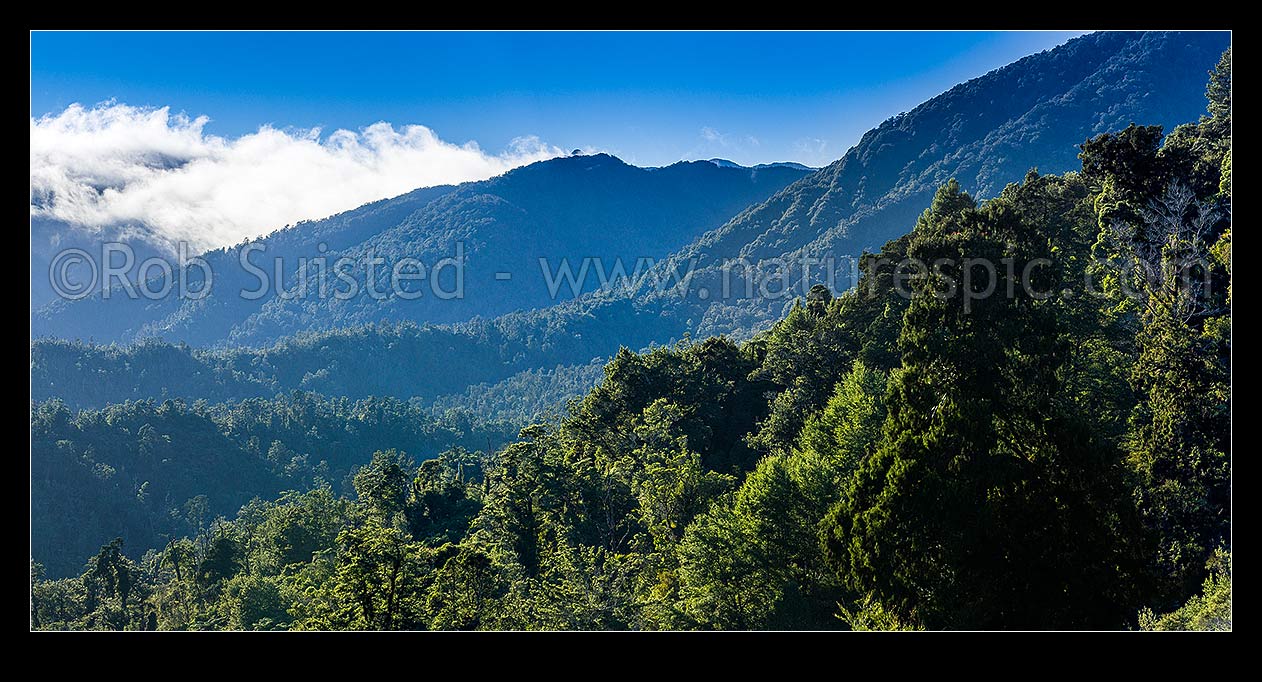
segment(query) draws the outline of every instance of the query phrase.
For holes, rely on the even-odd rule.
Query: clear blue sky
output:
[[[283,128],[357,129],[379,121],[430,126],[443,139],[459,143],[473,140],[489,151],[500,151],[515,137],[533,135],[562,148],[603,149],[639,165],[659,165],[685,158],[725,157],[748,164],[788,159],[819,166],[839,157],[868,129],[957,83],[1074,37],[1075,32],[667,33],[33,33],[31,36],[31,116],[57,112],[76,102],[88,105],[111,99],[131,105],[170,106],[172,110],[211,117],[207,133],[234,137],[267,124]]]

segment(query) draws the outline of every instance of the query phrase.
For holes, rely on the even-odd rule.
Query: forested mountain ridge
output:
[[[50,276],[56,256],[66,249],[81,249],[88,254],[100,254],[102,243],[108,242],[128,245],[135,257],[135,263],[128,269],[127,276],[134,280],[139,263],[153,257],[170,261],[171,255],[166,245],[146,234],[139,234],[128,228],[107,228],[93,231],[42,216],[32,216],[30,228],[30,311],[33,317],[35,311],[56,302],[59,298]],[[77,281],[86,274],[87,265],[79,263],[79,267],[67,266],[67,273]],[[99,255],[92,262],[99,267]],[[39,199],[32,197],[33,206]]]
[[[274,299],[228,338],[235,343],[266,342],[296,331],[328,329],[386,319],[433,323],[459,323],[476,316],[491,318],[516,311],[544,307],[574,297],[564,286],[553,296],[540,264],[544,259],[550,269],[569,262],[576,271],[586,259],[609,269],[621,262],[629,274],[642,259],[653,262],[810,171],[780,166],[751,169],[718,167],[705,162],[683,162],[651,170],[631,166],[608,154],[592,154],[536,163],[443,197],[396,226],[342,254],[360,260],[372,255],[393,263],[408,255],[430,263],[454,255],[461,244],[466,262],[464,289],[462,297],[446,301],[431,295],[408,301],[394,295],[378,302],[365,294],[351,301],[318,300],[310,284],[312,302]],[[603,284],[598,277],[588,277],[581,291],[591,291]],[[497,273],[510,273],[510,282],[497,281]],[[354,273],[363,282],[362,271]]]
[[[539,329],[512,316],[489,322],[476,322],[450,328],[410,323],[368,325],[294,335],[264,348],[203,349],[151,340],[129,345],[103,345],[61,340],[39,340],[31,345],[31,398],[37,401],[59,399],[74,408],[95,408],[129,400],[202,399],[217,401],[273,396],[299,390],[353,398],[384,396],[427,401],[444,395],[464,393],[471,385],[497,383],[519,374],[560,367],[578,369],[601,357],[601,349],[618,348],[619,340],[638,349],[652,344],[647,333],[622,332],[593,323],[584,328],[582,318]],[[568,361],[575,356],[589,359],[580,365]]]
[[[210,343],[226,334],[233,326],[259,308],[268,298],[248,299],[238,294],[258,288],[257,278],[241,266],[242,251],[254,247],[278,263],[282,273],[295,273],[300,260],[320,257],[355,245],[399,221],[456,188],[450,185],[417,189],[400,196],[375,202],[327,218],[290,225],[257,239],[201,255],[212,270],[213,285],[207,296],[197,300],[184,300],[174,294],[154,299],[133,300],[118,294],[106,300],[100,294],[81,300],[56,299],[32,312],[33,336],[104,341],[158,338],[171,338],[199,344]],[[101,243],[114,237],[110,232],[93,236],[74,226],[46,225],[33,229],[32,241],[49,239],[51,233],[57,243],[77,245],[93,256],[100,252]],[[32,253],[32,278],[46,285],[49,275],[46,254],[39,269]],[[198,286],[205,280],[200,268],[188,269],[190,288]],[[137,252],[138,261],[149,252]],[[136,240],[123,240],[134,247]],[[174,262],[170,254],[163,255]]]
[[[695,289],[721,290],[721,264],[743,258],[754,264],[774,259],[785,262],[794,288],[789,297],[749,297],[737,286],[729,299],[689,297],[683,301],[696,325],[693,334],[744,334],[782,316],[785,304],[822,279],[825,267],[814,268],[802,278],[801,257],[839,259],[831,287],[848,288],[852,271],[841,259],[874,250],[905,231],[941,184],[952,178],[976,197],[990,197],[1034,167],[1049,174],[1077,168],[1078,145],[1088,138],[1137,123],[1163,126],[1167,130],[1198,118],[1205,75],[1230,43],[1225,33],[1099,32],[1071,40],[1059,47],[1030,56],[959,85],[866,133],[842,158],[744,212],[676,254],[674,262],[696,261]],[[672,305],[675,292],[643,291],[640,295]]]
[[[808,171],[814,171],[819,169],[795,162],[778,162],[758,164],[751,166],[743,166],[727,159],[719,158],[712,158],[707,161],[721,167],[746,168],[761,169],[768,168],[785,167]]]
[[[394,450],[379,451],[350,477],[353,498],[324,485],[245,505],[239,514],[141,556],[118,541],[104,545],[78,577],[45,581],[32,565],[32,626],[51,629],[961,629],[1231,628],[1231,61],[1228,49],[1209,78],[1207,115],[1172,130],[1134,125],[1087,140],[1080,149],[1081,169],[1059,175],[1029,172],[983,202],[947,180],[905,233],[861,260],[859,286],[836,296],[820,284],[773,326],[740,344],[718,337],[638,354],[623,350],[605,367],[603,380],[559,422],[533,425],[489,457],[457,449],[419,464]],[[970,285],[962,258],[1011,259]],[[898,266],[907,259],[940,266],[903,277]],[[51,423],[66,422],[64,408],[40,407]]]
[[[318,221],[300,223],[258,240],[206,255],[213,272],[212,294],[200,300],[185,300],[173,292],[156,300],[131,300],[121,295],[55,302],[33,314],[33,336],[110,342],[154,338],[203,346],[222,344],[264,346],[296,333],[383,322],[454,323],[548,305],[572,296],[565,288],[553,299],[537,259],[547,257],[554,268],[563,260],[601,259],[609,268],[620,258],[631,271],[639,258],[658,259],[810,171],[781,165],[758,168],[722,167],[706,162],[683,162],[657,169],[641,169],[604,154],[570,156],[537,162],[485,181],[422,189]],[[366,263],[373,257],[383,259],[385,273],[405,258],[416,259],[431,275],[442,261],[459,256],[465,259],[463,295],[452,299],[422,289],[420,299],[382,287],[386,296],[375,298],[368,289]],[[315,258],[324,259],[329,273],[339,259],[348,259],[347,277],[354,279],[359,295],[346,299],[320,294],[319,288],[345,290],[350,286],[332,274],[316,277]],[[244,248],[252,266],[265,273],[272,286],[263,297],[241,296],[259,289],[259,274],[241,265]],[[200,269],[191,268],[189,281],[195,286],[203,280]],[[449,278],[437,286],[444,292],[456,290]],[[511,273],[512,281],[499,281],[496,273]],[[600,283],[593,276],[585,287],[589,291]]]

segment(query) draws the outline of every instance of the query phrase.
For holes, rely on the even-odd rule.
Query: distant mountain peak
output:
[[[769,168],[788,168],[805,171],[814,171],[819,169],[796,162],[787,161],[757,164],[753,166],[745,166],[727,159],[717,158],[713,158],[704,161],[725,168],[751,169],[755,170]]]
[[[632,270],[641,258],[657,260],[722,224],[750,205],[755,205],[808,173],[792,168],[723,170],[702,161],[682,162],[663,169],[644,169],[604,152],[551,158],[513,169],[493,178],[447,187],[425,189],[282,230],[254,242],[280,261],[283,280],[272,289],[308,285],[293,278],[304,258],[346,258],[361,264],[372,254],[395,259],[412,258],[433,264],[465,248],[471,295],[454,299],[396,299],[385,304],[369,295],[342,300],[313,291],[300,302],[273,295],[252,301],[232,294],[254,278],[242,267],[237,249],[222,249],[209,255],[216,288],[225,293],[194,302],[174,296],[142,301],[119,297],[74,301],[55,298],[51,288],[32,315],[33,335],[130,341],[152,335],[204,345],[223,343],[268,343],[288,334],[375,321],[407,320],[425,323],[458,323],[480,316],[485,318],[552,305],[560,294],[550,293],[540,273],[539,257],[626,261]],[[53,250],[41,260],[32,257],[32,272],[48,272]],[[494,276],[505,272],[519,275],[511,288]],[[366,292],[366,273],[357,267],[357,291]],[[600,278],[592,276],[584,287],[592,291]]]

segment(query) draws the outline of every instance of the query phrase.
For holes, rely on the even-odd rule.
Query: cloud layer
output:
[[[516,139],[504,153],[490,155],[471,142],[460,146],[442,140],[425,126],[377,123],[357,132],[342,129],[323,136],[320,130],[285,131],[269,127],[232,139],[205,134],[208,117],[191,118],[165,108],[144,108],[109,102],[88,109],[76,104],[59,113],[31,119],[31,215],[55,219],[90,229],[122,227],[141,228],[168,245],[184,240],[200,249],[229,245],[303,219],[319,218],[420,187],[484,179],[528,163],[564,154],[533,137]]]

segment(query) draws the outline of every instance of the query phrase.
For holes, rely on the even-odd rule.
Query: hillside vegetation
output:
[[[418,435],[371,428],[372,459],[325,459],[349,484],[317,481],[247,503],[231,519],[199,515],[196,531],[141,554],[121,540],[106,543],[78,575],[42,579],[43,566],[33,565],[32,625],[52,629],[1123,629],[1230,628],[1231,448],[1231,57],[1227,50],[1209,79],[1207,114],[1178,128],[1124,124],[1082,143],[1078,168],[1057,174],[1029,171],[981,200],[960,181],[945,178],[896,236],[862,259],[857,287],[838,293],[817,282],[769,328],[740,341],[721,336],[613,356],[599,384],[560,419],[528,426],[504,448],[453,448],[431,459],[407,447]],[[143,415],[111,423],[110,410],[75,416],[55,403],[35,409],[57,464],[95,472],[111,437],[138,439],[121,451],[134,482],[170,457]],[[300,453],[311,452],[366,408],[340,403],[328,422],[260,436]],[[271,419],[236,417],[242,407],[196,408],[216,413],[201,428],[216,454]],[[1191,39],[1145,35],[1070,43],[1079,49],[1113,40],[1127,50]],[[287,450],[240,472],[242,481],[274,475]],[[965,257],[1010,265],[970,280]],[[904,274],[898,266],[909,258],[936,267]],[[1118,75],[1106,60],[1083,72]],[[406,425],[425,421],[393,409]],[[1007,83],[1019,103],[1021,79]]]

